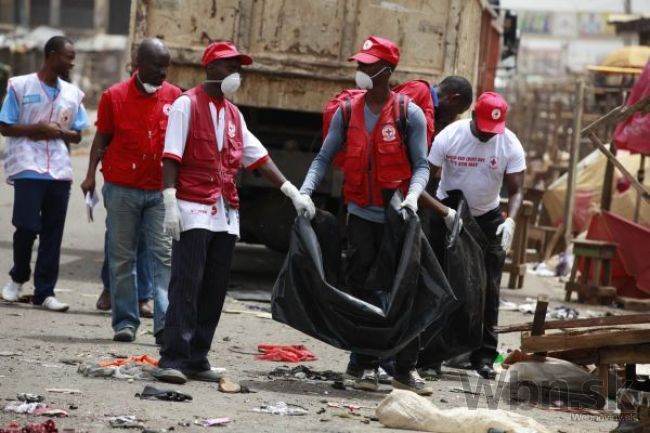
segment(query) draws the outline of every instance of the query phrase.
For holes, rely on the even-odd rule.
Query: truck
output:
[[[498,12],[485,0],[133,0],[131,6],[129,43],[132,50],[146,37],[157,37],[165,41],[172,54],[168,80],[184,89],[189,89],[206,79],[200,60],[204,49],[213,40],[232,40],[240,51],[251,55],[255,62],[242,70],[242,87],[232,101],[241,109],[250,130],[268,149],[274,161],[289,180],[299,186],[322,143],[321,121],[324,104],[341,90],[354,87],[355,64],[346,60],[359,49],[368,35],[382,36],[395,41],[401,49],[401,58],[393,77],[396,83],[412,79],[424,79],[434,83],[448,75],[462,75],[471,81],[477,91],[491,90],[499,54],[501,29]],[[256,173],[243,172],[238,180],[240,192],[241,241],[259,243],[278,251],[286,250],[295,212],[290,202]],[[339,215],[345,210],[341,198],[342,174],[331,169],[312,196],[317,206]]]

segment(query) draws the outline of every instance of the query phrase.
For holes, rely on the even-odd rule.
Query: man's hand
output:
[[[418,207],[418,198],[417,194],[409,193],[404,200],[400,205],[400,209],[406,207],[410,209],[415,213],[417,213]]]
[[[181,218],[177,200],[176,197],[176,188],[167,188],[163,190],[163,196],[165,211],[163,226],[164,226],[164,233],[170,235],[175,240],[180,240],[180,236],[182,229]]]
[[[48,123],[39,123],[38,131],[36,135],[40,137],[44,137],[46,139],[52,139],[63,138],[64,132],[63,128],[59,124],[54,122]]]
[[[454,223],[457,213],[454,209],[450,208],[448,208],[448,212],[446,216],[444,217],[444,221],[445,225],[450,232],[453,228]],[[461,230],[463,226],[463,222],[462,218],[459,218],[459,227]]]
[[[80,186],[85,197],[87,193],[95,194],[94,193],[96,185],[96,180],[94,175],[86,177],[84,181],[82,182]]]
[[[510,250],[513,239],[516,226],[515,222],[512,218],[508,217],[505,222],[497,227],[496,234],[497,236],[502,235],[501,245],[506,253]]]
[[[314,218],[316,211],[315,206],[310,196],[306,194],[301,194],[297,188],[289,181],[285,181],[282,185],[280,189],[287,197],[291,199],[294,206],[298,214],[305,216],[310,220]]]

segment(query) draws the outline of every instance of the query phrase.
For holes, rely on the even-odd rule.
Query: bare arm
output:
[[[80,186],[84,195],[89,192],[94,192],[96,183],[95,182],[95,178],[97,167],[103,156],[107,147],[112,139],[112,134],[104,134],[97,132],[93,140],[91,147],[88,168],[86,177]]]
[[[63,130],[55,123],[18,124],[8,124],[0,122],[0,134],[6,137],[28,137],[35,140],[44,139],[48,139],[63,138]]]
[[[506,184],[508,191],[508,216],[514,220],[516,220],[519,211],[523,200],[523,191],[524,171],[508,174],[505,175]]]
[[[265,163],[258,168],[259,171],[262,175],[265,178],[275,187],[280,188],[287,180],[282,173],[271,159],[268,159]]]
[[[425,191],[423,191],[419,198],[418,203],[419,206],[429,208],[433,210],[437,214],[443,218],[448,215],[449,211],[448,207],[444,205],[438,200]],[[431,176],[440,177],[441,167],[430,164],[430,170]]]

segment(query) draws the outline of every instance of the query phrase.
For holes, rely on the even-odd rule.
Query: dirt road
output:
[[[86,221],[81,193],[78,186],[85,169],[86,156],[76,156],[74,162],[76,176],[64,238],[61,273],[57,291],[59,298],[71,304],[71,310],[64,314],[47,312],[25,305],[0,303],[0,399],[11,400],[20,392],[43,394],[50,405],[68,411],[69,417],[54,419],[59,427],[81,432],[113,431],[106,420],[108,416],[133,415],[143,420],[147,429],[197,433],[206,429],[193,424],[195,419],[228,417],[232,420],[226,429],[235,432],[377,432],[390,431],[371,419],[373,409],[359,409],[360,416],[349,415],[347,410],[328,407],[326,402],[349,403],[371,407],[377,405],[390,389],[384,385],[378,394],[335,389],[330,382],[296,380],[270,380],[267,373],[282,364],[255,360],[253,355],[235,352],[255,353],[258,343],[306,344],[320,359],[309,364],[313,369],[343,371],[348,355],[274,321],[254,314],[223,314],[209,358],[213,366],[228,368],[227,376],[257,392],[248,394],[222,394],[215,385],[193,382],[172,388],[193,395],[193,401],[186,403],[141,400],[135,397],[148,382],[83,377],[69,361],[98,362],[122,355],[158,354],[151,331],[152,321],[146,319],[134,344],[113,343],[109,314],[99,312],[93,307],[100,290],[99,271],[103,256],[104,213],[102,207],[97,208],[95,222],[91,224]],[[431,400],[443,409],[466,405],[488,406],[486,394],[497,393],[497,382],[479,388],[475,377],[463,379],[465,372],[446,368],[443,379],[433,383],[436,392]],[[255,289],[270,290],[281,257],[255,247],[237,248],[236,273],[233,278],[233,287],[244,290]],[[511,407],[507,400],[499,399],[490,405],[532,416],[553,431],[572,432],[607,432],[615,426],[615,422],[580,419],[570,414],[536,409],[527,406]],[[11,263],[11,210],[14,190],[3,183],[0,187],[0,273],[4,276],[0,281],[4,286]],[[503,297],[522,303],[523,298],[544,291],[559,300],[561,287],[556,281],[527,276],[525,291],[503,291]],[[299,405],[309,412],[304,416],[289,417],[252,412],[253,407],[281,401]],[[20,423],[41,421],[46,418],[0,412],[1,425],[15,420]],[[500,319],[501,323],[514,323],[532,319],[517,312],[503,312]],[[519,346],[518,334],[509,334],[500,342],[502,351]],[[260,313],[230,298],[224,308]],[[46,391],[53,388],[72,388],[82,392],[77,395],[60,394]],[[479,396],[453,391],[464,386],[478,392]]]

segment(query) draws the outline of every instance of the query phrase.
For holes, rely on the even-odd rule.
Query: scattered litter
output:
[[[51,389],[46,389],[47,392],[57,393],[66,394],[75,394],[79,395],[82,394],[82,391],[77,389],[53,388],[49,388]]]
[[[345,403],[327,402],[327,406],[333,408],[342,408],[347,409],[351,412],[355,412],[359,410],[360,409],[364,409],[375,410],[378,408],[375,406],[363,406],[349,403]]]
[[[528,267],[527,272],[541,277],[556,277],[556,270],[550,267],[546,263],[542,262],[538,264]]]
[[[195,425],[199,425],[204,427],[221,426],[225,425],[231,422],[231,419],[226,417],[222,417],[224,418],[206,418],[194,421]]]
[[[154,367],[158,367],[158,360],[145,354],[141,355],[133,356],[127,358],[121,357],[117,357],[113,361],[103,362],[97,364],[103,367],[117,367],[125,365],[131,363],[149,365]]]
[[[149,365],[129,362],[118,367],[114,366],[103,367],[101,364],[80,364],[76,371],[86,377],[112,377],[123,380],[155,380],[153,373],[159,368]]]
[[[18,356],[22,356],[22,353],[15,352],[11,351],[0,351],[0,357],[5,357]]]
[[[59,362],[66,365],[78,365],[82,363],[82,361],[78,359],[74,358],[61,358],[63,359],[59,359]]]
[[[68,416],[67,412],[63,410],[53,408],[44,403],[38,402],[30,402],[12,401],[4,407],[4,411],[7,412],[21,414],[28,414],[36,416],[64,417]]]
[[[260,312],[248,310],[238,309],[233,309],[229,308],[227,309],[223,309],[222,313],[233,314],[245,314],[252,315],[259,318],[270,319],[272,319],[272,314],[270,313],[264,312]]]
[[[460,393],[472,395],[479,396],[482,394],[477,392],[476,392],[457,387],[451,387],[450,389],[449,387],[449,392],[456,393]]]
[[[146,385],[141,393],[136,393],[135,396],[144,399],[156,399],[168,401],[174,401],[178,402],[191,401],[192,397],[191,395],[172,390],[163,389],[159,389],[150,385]]]
[[[290,416],[302,416],[308,413],[307,409],[297,405],[292,404],[288,404],[284,402],[279,402],[274,405],[264,405],[257,407],[253,409],[254,412],[267,413],[275,415]]]
[[[560,306],[552,309],[546,316],[547,318],[563,320],[569,320],[578,318],[579,315],[579,311],[573,308],[568,307],[564,306]]]
[[[221,392],[226,393],[239,393],[242,391],[242,387],[238,384],[233,382],[226,378],[221,378],[219,382],[218,390]]]
[[[518,307],[516,303],[509,301],[505,299],[500,299],[500,301],[499,310],[504,311],[518,311]]]
[[[45,397],[41,395],[29,393],[19,393],[16,398],[20,401],[29,403],[40,402],[44,401]]]
[[[0,427],[0,433],[58,433],[58,430],[54,421],[52,420],[48,420],[41,423],[35,423],[27,424],[23,427],[17,424],[10,424],[4,427]]]
[[[303,379],[325,381],[343,381],[343,376],[341,373],[330,370],[320,371],[314,370],[308,366],[304,365],[299,365],[292,368],[288,366],[280,366],[271,371],[268,375],[269,378],[298,379]]]
[[[256,359],[260,360],[290,362],[297,362],[314,361],[318,359],[316,356],[303,345],[290,345],[288,346],[263,344],[258,346],[258,351],[263,353],[261,355],[257,355]]]
[[[130,415],[123,416],[118,416],[107,418],[107,420],[112,428],[139,429],[144,429],[145,427],[143,423],[138,419],[134,416]]]
[[[427,399],[409,391],[395,390],[379,404],[376,413],[378,419],[385,427],[432,432],[457,433],[484,433],[491,430],[496,431],[542,433],[551,433],[546,428],[531,418],[516,413],[495,409],[471,409],[464,407],[442,410]]]
[[[520,304],[518,307],[518,311],[522,313],[527,315],[530,314],[530,315],[534,314],[536,307],[536,302],[534,302],[530,303]]]

